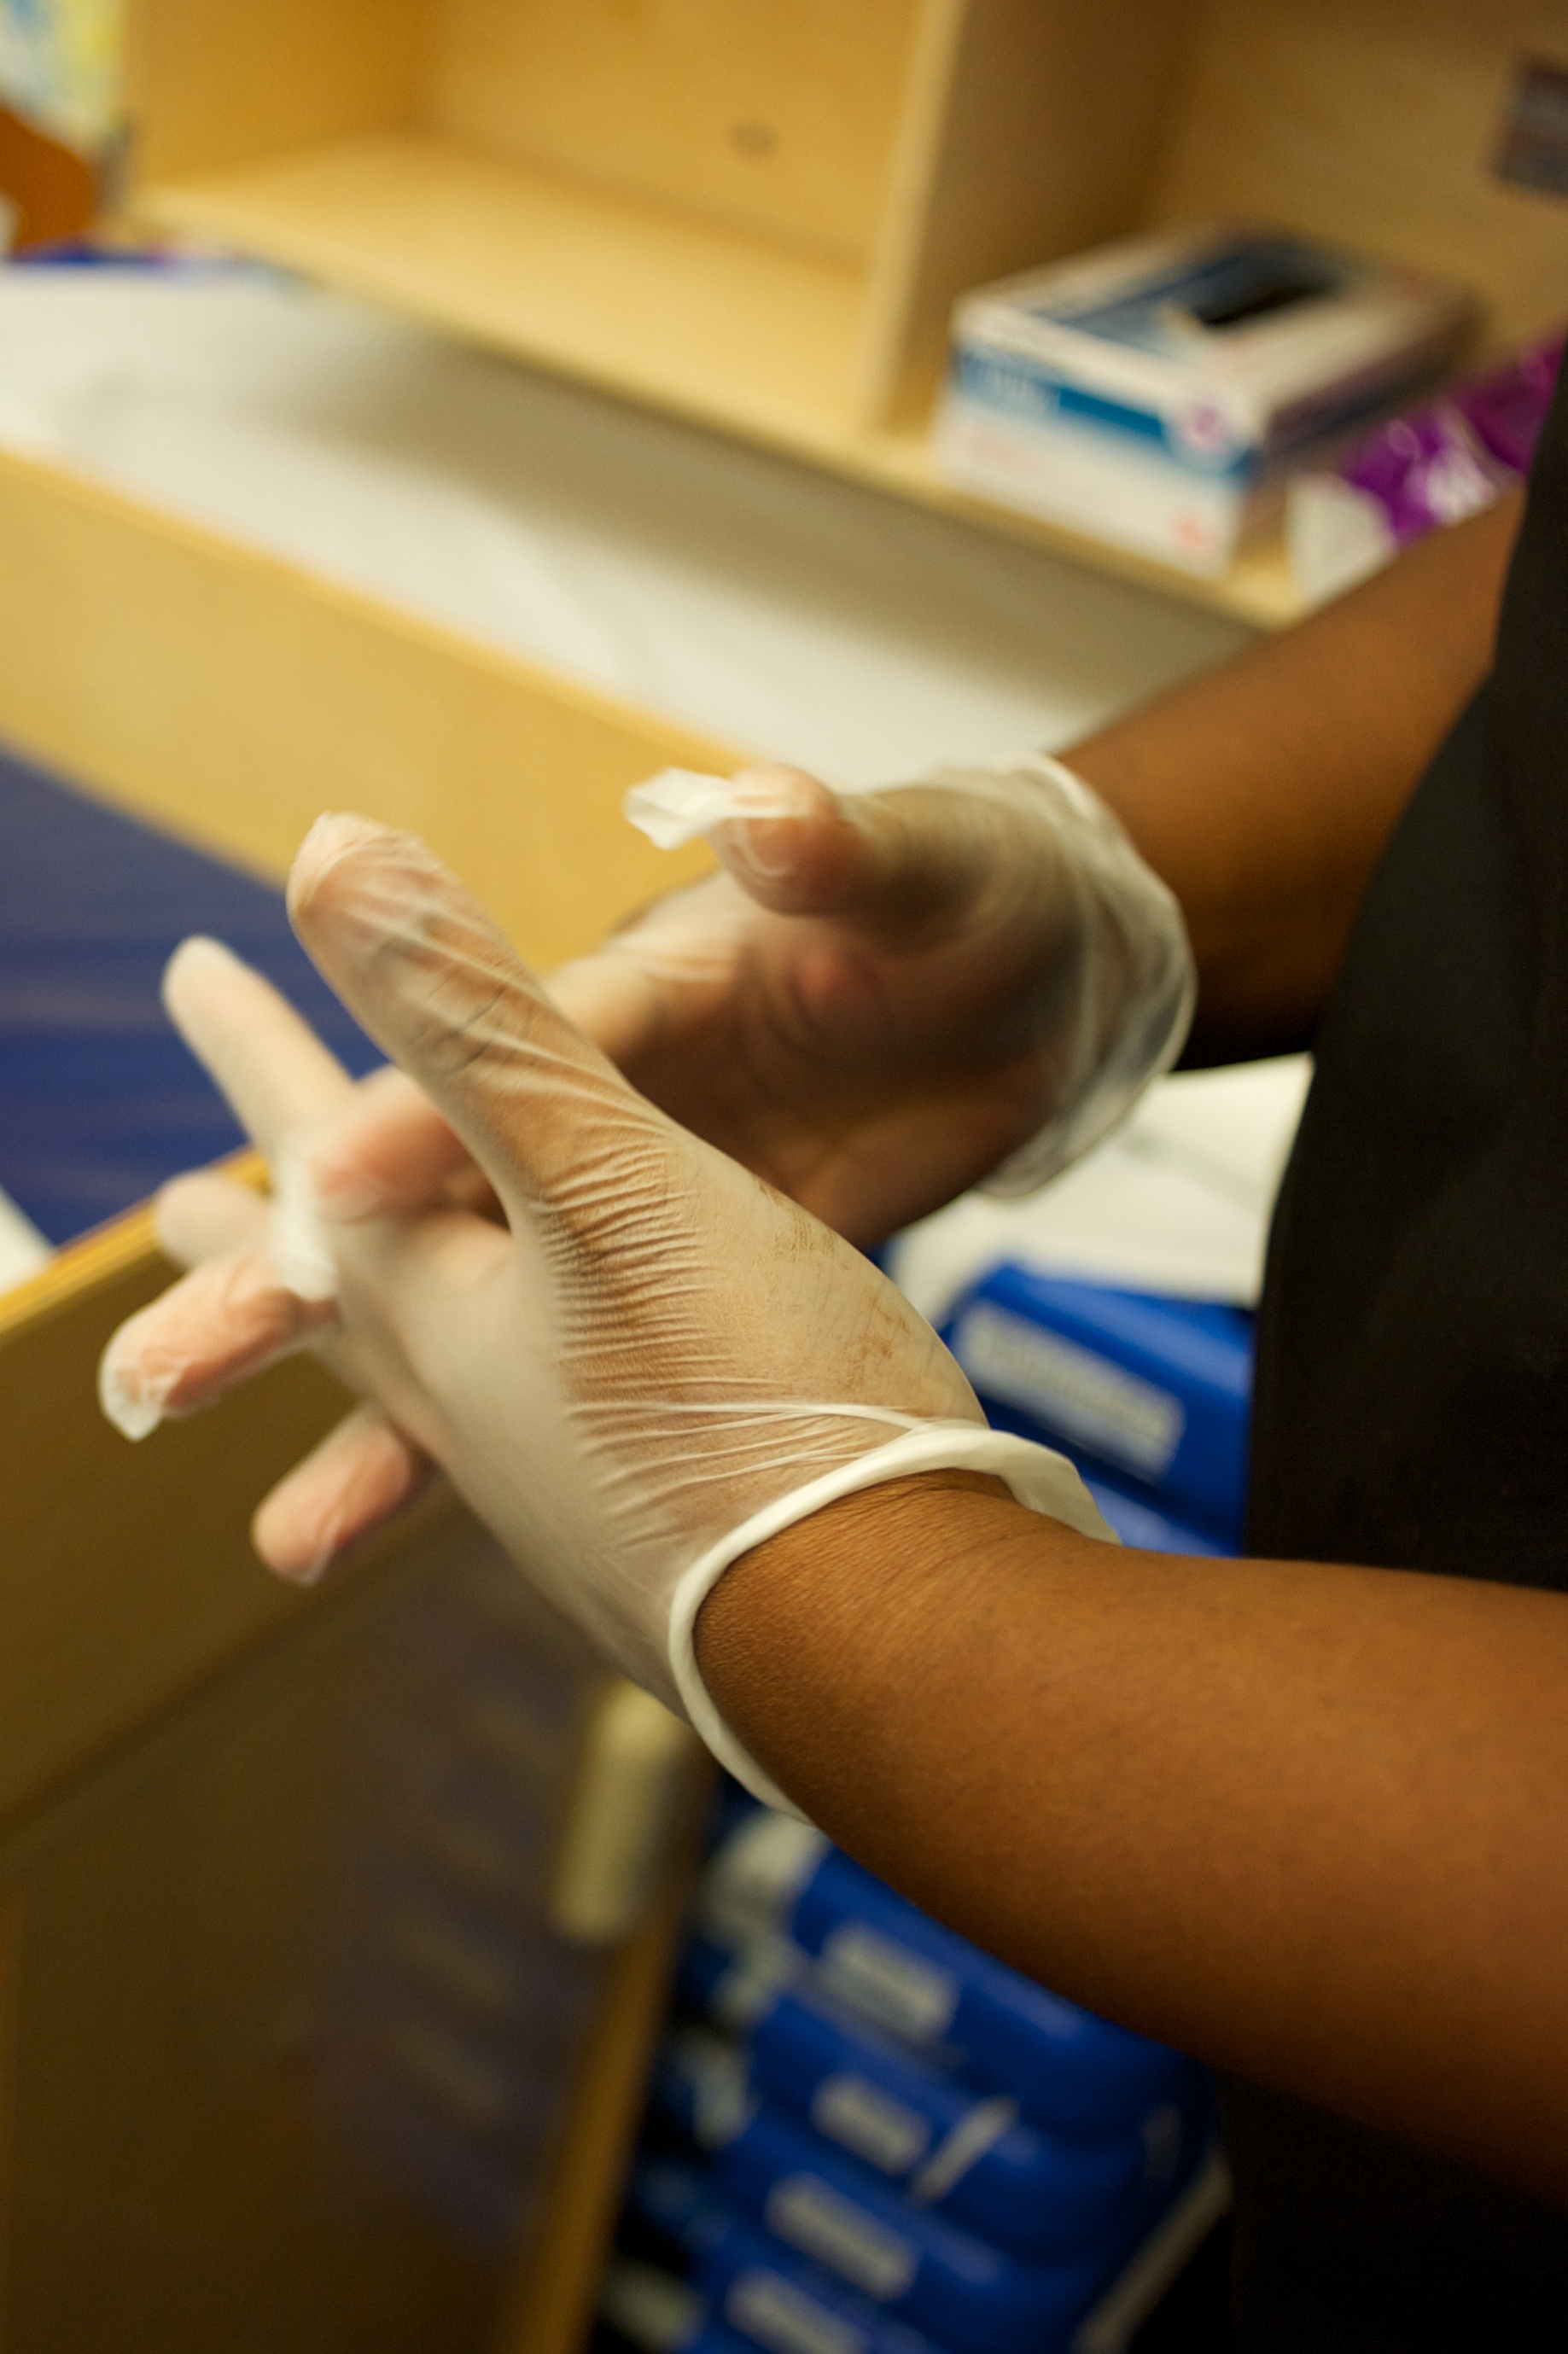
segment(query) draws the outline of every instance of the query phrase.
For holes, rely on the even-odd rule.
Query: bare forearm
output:
[[[1433,751],[1489,668],[1500,589],[1518,521],[1519,501],[1512,501],[1423,542],[1381,576],[1310,620],[1067,749],[1063,756],[1118,811],[1139,848],[1181,899],[1197,955],[1202,991],[1190,1059],[1217,1061],[1306,1044],[1339,966],[1364,887],[1391,830]]]
[[[1555,1597],[1489,1585],[1319,1565],[1234,1564],[1106,1550],[1023,1511],[988,1483],[944,1473],[849,1500],[756,1550],[720,1583],[698,1622],[698,1658],[712,1693],[738,1736],[826,1830],[910,1896],[1022,1968],[1092,2006],[1256,2079],[1475,2163],[1546,2196],[1568,2200],[1568,1885],[1560,1826],[1568,1816],[1568,1606]]]

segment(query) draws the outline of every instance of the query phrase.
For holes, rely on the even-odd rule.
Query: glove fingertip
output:
[[[336,1299],[338,1284],[335,1257],[306,1161],[291,1152],[281,1160],[269,1225],[267,1254],[281,1283],[298,1300],[322,1304]]]
[[[328,875],[345,857],[378,840],[391,840],[390,831],[354,812],[325,812],[319,815],[302,840],[291,864],[286,885],[286,903],[291,919],[296,919],[308,909]]]
[[[160,987],[162,1002],[175,1027],[187,1038],[212,990],[228,984],[236,974],[249,976],[250,969],[223,942],[211,936],[197,934],[185,938],[172,952],[164,969]]]
[[[433,1472],[429,1459],[374,1406],[363,1405],[355,1409],[263,1500],[251,1519],[251,1541],[260,1558],[276,1575],[299,1585],[311,1585],[414,1500]]]
[[[832,800],[827,789],[802,771],[781,764],[763,763],[724,776],[673,768],[667,769],[628,790],[622,801],[625,817],[661,849],[673,849],[704,836],[712,841],[733,822],[762,818],[784,821],[810,818],[823,797]]]
[[[439,962],[452,950],[471,961],[482,931],[484,950],[509,960],[510,952],[463,886],[421,838],[354,814],[334,813],[318,818],[295,855],[287,884],[287,907],[297,935],[342,996],[342,979],[354,972],[362,989],[374,966],[378,970],[372,995],[390,1012],[422,995],[418,977],[428,979],[432,951]],[[385,952],[396,947],[403,955],[388,959]],[[351,1011],[365,1011],[350,999]]]
[[[135,1361],[141,1318],[132,1318],[116,1331],[103,1350],[97,1372],[98,1402],[106,1421],[127,1440],[136,1444],[152,1435],[163,1422],[165,1401]]]
[[[787,815],[774,812],[739,815],[714,828],[709,837],[726,867],[750,896],[775,913],[798,915],[853,914],[877,896],[885,877],[879,823],[863,812],[869,797],[840,794],[811,779],[801,777],[800,806]]]

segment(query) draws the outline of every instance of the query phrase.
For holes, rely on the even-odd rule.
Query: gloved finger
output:
[[[164,977],[164,1004],[180,1034],[209,1072],[248,1132],[270,1161],[290,1132],[323,1119],[343,1104],[355,1086],[347,1073],[272,985],[217,940],[197,937],[185,940],[171,958]]]
[[[213,1170],[202,1170],[175,1178],[161,1188],[154,1201],[154,1222],[159,1246],[169,1258],[187,1268],[248,1246],[260,1246],[268,1226],[269,1206],[265,1197]]]
[[[145,1438],[167,1417],[192,1415],[277,1360],[302,1347],[337,1320],[333,1302],[300,1299],[281,1286],[276,1267],[262,1250],[244,1247],[199,1267],[117,1329],[104,1350],[99,1368],[100,1402],[106,1417],[129,1439]]]
[[[448,1198],[453,1182],[471,1168],[471,1156],[427,1095],[403,1072],[390,1066],[365,1079],[322,1134],[303,1140],[300,1150],[314,1202],[324,1214],[342,1223],[403,1214],[432,1206]]]
[[[418,839],[348,815],[319,820],[297,856],[289,882],[289,909],[302,941],[343,1001],[389,1055],[424,1088],[484,1170],[502,1198],[524,1212],[578,1176],[601,1182],[598,1158],[624,1145],[629,1122],[662,1129],[667,1125],[556,1008],[472,896]]]
[[[352,1411],[265,1499],[252,1519],[251,1538],[259,1555],[277,1575],[307,1585],[405,1509],[428,1484],[435,1470],[430,1459],[374,1405],[363,1405]]]
[[[738,794],[767,788],[773,812],[789,801],[796,805],[790,814],[737,815],[709,827],[708,839],[736,880],[758,904],[778,914],[832,917],[881,935],[919,935],[961,910],[992,871],[1001,811],[986,799],[938,787],[915,786],[882,792],[839,794],[801,770],[769,766],[746,771],[733,781]]]
[[[623,955],[614,936],[599,950],[557,968],[546,983],[551,998],[570,1023],[590,1039],[617,1066],[633,1060],[649,1041],[662,1018],[662,993],[654,977],[635,958]]]

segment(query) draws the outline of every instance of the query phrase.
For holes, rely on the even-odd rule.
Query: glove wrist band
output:
[[[736,1740],[707,1692],[694,1659],[694,1627],[704,1602],[726,1571],[745,1553],[842,1497],[916,1473],[940,1469],[967,1469],[1001,1478],[1018,1502],[1099,1541],[1117,1542],[1067,1458],[1039,1444],[984,1426],[954,1420],[922,1424],[775,1500],[722,1538],[683,1574],[673,1596],[669,1632],[670,1662],[683,1707],[694,1727],[720,1763],[763,1803],[804,1820],[797,1808]]]

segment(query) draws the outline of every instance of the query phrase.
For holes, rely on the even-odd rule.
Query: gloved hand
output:
[[[838,795],[796,769],[760,767],[732,779],[693,779],[685,801],[659,779],[628,796],[630,813],[666,847],[705,831],[728,871],[664,898],[549,980],[550,994],[647,1096],[858,1243],[870,1246],[978,1182],[1001,1193],[1032,1191],[1089,1148],[1179,1050],[1191,1018],[1193,972],[1179,908],[1096,797],[1052,758],[1030,754],[872,793]],[[344,1161],[404,1202],[457,1175],[465,1157],[416,1089],[390,1085],[372,1090],[340,1144]],[[194,1242],[174,1209],[168,1240],[182,1257]]]
[[[1094,1140],[1181,1044],[1191,998],[1190,962],[1178,911],[1103,810],[1056,762],[1030,757],[870,795],[838,796],[793,769],[762,769],[680,792],[641,788],[640,822],[668,843],[700,824],[731,870],[668,898],[551,980],[552,995],[650,1097],[855,1239],[873,1239],[984,1175],[1013,1191],[1039,1182]],[[464,1147],[422,1089],[393,1069],[340,1103],[331,1155],[318,1152],[317,1177],[340,1200],[407,1213],[444,1202],[480,1205],[488,1188]],[[265,1258],[248,1257],[236,1278],[224,1257],[262,1217],[254,1200],[210,1175],[165,1188],[158,1214],[164,1245],[179,1262],[225,1261],[185,1302],[211,1329],[187,1355],[238,1365],[296,1326],[310,1276],[293,1257],[291,1294]],[[407,1437],[362,1414],[306,1467],[313,1561],[323,1562],[330,1536],[344,1551],[406,1502],[429,1469]],[[285,1507],[294,1489],[258,1519],[258,1547],[280,1569],[300,1568],[300,1535]],[[176,972],[171,1007],[201,1052],[201,1012]]]
[[[277,1567],[307,1575],[340,1548],[344,1484],[330,1458],[346,1446],[380,1510],[435,1460],[531,1577],[634,1678],[691,1715],[712,1745],[761,1793],[778,1797],[717,1720],[697,1678],[690,1635],[701,1601],[727,1564],[766,1535],[851,1489],[938,1463],[996,1469],[1021,1497],[1088,1533],[1107,1533],[1071,1467],[1046,1450],[987,1431],[959,1369],[893,1287],[838,1235],[650,1103],[560,1014],[469,896],[416,840],[341,817],[322,822],[304,844],[291,881],[291,912],[306,948],[351,1010],[428,1097],[482,1175],[501,1218],[445,1195],[406,1208],[343,1160],[339,1124],[363,1116],[352,1084],[264,982],[212,943],[186,944],[169,976],[171,1010],[274,1165],[282,1196],[272,1220],[213,1178],[187,1182],[181,1216],[221,1251],[120,1331],[104,1355],[105,1408],[132,1434],[200,1405],[287,1347],[315,1344],[369,1404],[353,1428],[284,1481],[258,1516],[261,1546]]]
[[[979,1182],[1004,1193],[1032,1191],[1096,1142],[1180,1049],[1192,1016],[1192,965],[1178,906],[1097,797],[1053,758],[1028,753],[981,767],[938,769],[921,783],[841,796],[797,770],[765,767],[732,779],[661,779],[628,796],[628,813],[665,846],[705,832],[728,872],[669,896],[552,980],[552,993],[647,1095],[858,1243],[871,1245]]]

